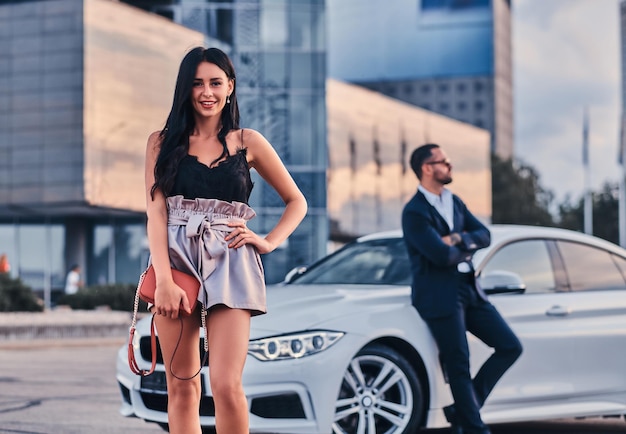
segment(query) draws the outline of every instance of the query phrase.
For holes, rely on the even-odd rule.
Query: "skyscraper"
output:
[[[329,50],[329,73],[331,77],[351,82],[434,112],[484,128],[491,132],[491,151],[504,159],[513,156],[513,122],[510,0],[373,0],[365,2],[358,0],[328,0]]]

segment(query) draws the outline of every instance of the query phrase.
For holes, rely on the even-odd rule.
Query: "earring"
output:
[[[230,95],[228,95],[226,101],[227,104],[230,104]]]

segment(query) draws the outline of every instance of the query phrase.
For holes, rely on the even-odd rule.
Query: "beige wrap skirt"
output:
[[[229,242],[223,239],[234,229],[227,223],[238,221],[246,222],[256,216],[255,211],[246,204],[239,202],[228,202],[215,199],[186,199],[180,195],[167,198],[169,255],[171,267],[193,275],[201,282],[198,300],[207,310],[216,305],[222,304],[232,308],[250,310],[252,316],[266,313],[266,292],[263,266],[259,254],[254,246],[247,244],[236,249],[228,247]]]

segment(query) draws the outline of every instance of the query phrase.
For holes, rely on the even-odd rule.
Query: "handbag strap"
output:
[[[137,375],[144,376],[152,374],[155,370],[157,358],[157,354],[156,331],[154,321],[154,313],[152,316],[150,330],[151,328],[151,356],[152,354],[151,367],[149,370],[143,370],[139,368],[135,355],[133,343],[136,329],[139,300],[140,287],[147,273],[147,269],[141,274],[136,291],[134,300],[132,320],[129,333],[128,352],[128,360],[130,371]]]
[[[128,350],[128,361],[130,370],[135,374],[142,376],[146,376],[152,374],[155,370],[157,358],[157,348],[155,328],[154,319],[154,313],[151,320],[151,351],[152,355],[151,366],[149,370],[144,370],[140,369],[138,365],[135,357],[135,353],[133,345],[133,342],[136,329],[135,326],[131,326],[129,335]]]
[[[136,327],[139,302],[139,296],[141,284],[147,272],[147,270],[141,274],[137,288],[134,301],[132,321],[129,333],[128,352],[128,360],[130,371],[137,375],[144,376],[152,374],[156,368],[157,354],[156,329],[154,321],[155,314],[152,315],[150,328],[151,332],[151,366],[149,370],[143,370],[139,368],[135,355],[133,343]],[[173,376],[180,380],[189,380],[194,378],[201,372],[202,368],[208,361],[208,337],[206,323],[206,311],[203,307],[201,310],[201,317],[202,327],[205,333],[204,346],[205,353],[198,371],[190,377],[179,377],[173,372],[172,367],[174,357],[182,338],[183,330],[183,320],[179,316],[180,324],[180,333],[179,338],[172,355],[170,366],[170,371]]]
[[[199,375],[204,365],[207,364],[209,352],[208,349],[208,337],[206,325],[206,310],[201,308],[201,317],[202,325],[205,335],[204,343],[204,347],[205,353],[201,361],[200,367],[196,373],[189,377],[180,377],[174,373],[173,368],[173,363],[175,355],[178,349],[180,343],[182,339],[183,331],[183,323],[182,318],[179,317],[180,323],[180,332],[179,337],[171,357],[170,364],[170,371],[171,375],[179,380],[190,380]]]

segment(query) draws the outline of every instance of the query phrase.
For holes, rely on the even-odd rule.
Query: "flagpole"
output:
[[[626,248],[626,113],[623,113],[620,125],[620,127],[618,161],[621,169],[619,183],[618,216],[619,224],[619,245]]]
[[[350,133],[349,140],[350,169],[351,177],[350,198],[351,206],[352,220],[351,235],[358,235],[358,205],[356,201],[356,185],[357,163],[357,154],[356,152],[357,144],[352,133]]]
[[[407,144],[404,129],[401,123],[400,136],[400,197],[400,201],[402,206],[404,203],[406,194],[405,189],[404,180],[406,172],[407,166],[406,158],[407,156]]]
[[[584,110],[583,129],[583,155],[584,177],[584,233],[589,234],[593,234],[593,214],[592,203],[591,180],[591,174],[589,160],[589,123],[587,106]]]
[[[619,183],[619,197],[618,201],[619,209],[619,245],[626,248],[626,171],[623,164],[622,166]]]
[[[381,152],[380,147],[380,143],[378,142],[377,131],[376,125],[374,125],[373,132],[373,158],[375,165],[376,169],[375,192],[375,196],[376,228],[377,232],[382,230],[382,210],[380,184],[382,168]]]

